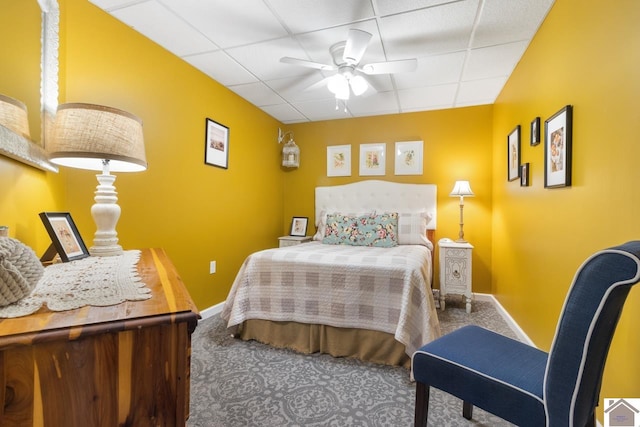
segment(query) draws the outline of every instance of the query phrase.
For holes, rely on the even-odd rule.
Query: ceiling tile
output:
[[[259,107],[270,105],[284,104],[285,102],[279,95],[270,88],[260,81],[255,83],[229,86],[230,89],[253,104]]]
[[[426,56],[440,53],[460,51],[468,47],[478,7],[478,0],[469,0],[462,2],[457,2],[420,10],[413,13],[396,15],[381,19],[381,32],[388,59],[394,60]]]
[[[165,48],[176,55],[180,56],[197,52],[217,49],[218,47],[187,23],[157,2],[144,2],[112,11],[112,15]],[[170,27],[172,31],[166,31]]]
[[[399,108],[395,93],[396,92],[381,92],[369,96],[353,97],[347,102],[347,106],[350,112],[355,116],[363,116],[399,113]]]
[[[241,66],[223,51],[217,51],[203,54],[189,56],[183,58],[189,63],[225,86],[250,83],[258,81],[258,79]]]
[[[270,80],[283,77],[301,75],[308,73],[309,69],[280,62],[280,58],[287,56],[300,58],[304,56],[304,52],[292,38],[282,38],[235,48],[227,49],[226,52],[253,74],[262,80]]]
[[[460,79],[466,55],[465,51],[447,54],[418,58],[418,66],[415,72],[395,74],[394,77],[397,89],[406,89],[414,87],[430,86],[456,82]]]
[[[336,99],[324,99],[326,100],[309,101],[305,102],[293,103],[293,106],[312,121],[328,120],[348,118],[353,117],[348,110],[345,112],[343,103],[336,103]]]
[[[294,123],[305,122],[309,121],[307,118],[289,104],[281,104],[279,105],[274,105],[266,106],[262,107],[262,110],[283,123]]]
[[[462,77],[463,81],[484,79],[494,77],[501,77],[510,75],[519,60],[526,49],[527,45],[526,41],[512,43],[484,48],[474,49],[469,52],[468,59]]]
[[[433,86],[409,89],[399,90],[398,95],[400,102],[400,107],[402,111],[414,111],[422,109],[429,109],[430,107],[443,106],[453,107],[458,84],[449,84],[447,85]]]
[[[553,0],[523,1],[503,0],[484,1],[481,15],[474,35],[472,47],[488,46],[516,41],[529,40],[539,27],[553,3]]]
[[[217,0],[161,0],[177,14],[189,22],[203,34],[219,46],[223,48],[245,45],[275,38],[287,36],[287,32],[278,20],[273,15],[262,0],[245,0],[239,1]]]
[[[374,15],[370,0],[297,0],[293,1],[289,0],[266,0],[277,16],[281,18],[289,29],[294,34],[317,30],[318,29],[342,25],[356,21],[372,18]]]
[[[460,83],[455,105],[458,106],[490,104],[493,103],[499,94],[507,79],[507,77],[478,80]]]
[[[382,16],[401,13],[425,8],[445,3],[448,3],[452,0],[376,0],[377,8],[377,12]]]

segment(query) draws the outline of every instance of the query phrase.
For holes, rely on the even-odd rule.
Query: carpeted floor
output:
[[[338,427],[361,426],[413,426],[415,388],[406,369],[372,364],[359,361],[316,354],[305,355],[286,350],[277,349],[252,341],[246,342],[230,337],[218,315],[200,322],[193,336],[190,418],[187,425],[191,427],[238,427],[333,426]],[[438,312],[443,334],[467,324],[476,324],[515,338],[515,335],[490,302],[474,301],[472,313],[467,314],[459,300],[447,300],[447,310]],[[471,422],[461,417],[462,403],[457,399],[438,390],[431,389],[429,425],[438,427],[475,426],[499,427],[512,425],[477,408]]]

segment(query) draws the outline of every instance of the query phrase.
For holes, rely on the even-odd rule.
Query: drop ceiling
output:
[[[493,103],[553,4],[553,0],[177,0],[89,0],[94,4],[155,42],[285,124],[480,105]],[[334,73],[279,62],[285,56],[329,64],[333,63],[328,47],[345,39],[351,27],[373,34],[361,63],[379,62],[417,58],[416,71],[389,75],[366,76],[373,88],[358,97],[352,96],[346,103],[338,102],[325,86],[314,85]]]

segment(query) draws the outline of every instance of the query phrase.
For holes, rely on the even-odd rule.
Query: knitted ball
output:
[[[33,291],[44,272],[44,268],[33,250],[16,239],[5,237],[0,237],[0,306],[5,306],[15,302],[27,296]]]

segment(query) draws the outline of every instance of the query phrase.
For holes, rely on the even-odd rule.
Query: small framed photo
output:
[[[572,146],[572,105],[567,105],[545,121],[545,150],[544,155],[545,159],[544,188],[550,188],[571,186],[571,174],[572,164],[571,160]]]
[[[359,176],[376,176],[385,175],[386,171],[386,143],[374,143],[372,144],[360,144],[360,161]]]
[[[537,117],[531,122],[530,127],[530,144],[531,146],[535,146],[539,144],[540,142],[540,117]]]
[[[67,262],[87,257],[90,255],[69,212],[41,212],[39,215],[52,241],[52,244],[63,262]]]
[[[395,175],[422,175],[423,171],[423,141],[408,141],[404,142],[395,142]]]
[[[520,186],[526,187],[529,186],[529,163],[525,163],[520,166]]]
[[[521,129],[519,124],[508,136],[507,141],[508,169],[508,181],[512,181],[519,178],[520,168],[520,159]]]
[[[216,166],[226,169],[228,168],[229,152],[229,128],[208,118],[206,119],[205,142],[205,164]]]
[[[303,237],[306,236],[308,223],[308,217],[293,217],[291,225],[290,236],[299,236]]]
[[[351,176],[351,145],[339,145],[335,146],[327,146],[327,177],[344,176]]]

